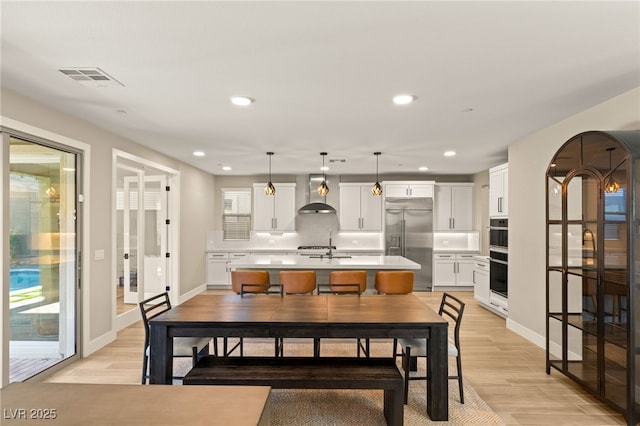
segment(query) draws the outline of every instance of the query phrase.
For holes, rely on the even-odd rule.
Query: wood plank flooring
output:
[[[545,351],[505,328],[505,320],[484,309],[474,300],[472,292],[453,292],[467,304],[461,326],[461,349],[464,378],[502,419],[508,425],[626,425],[624,417],[588,393],[569,379],[554,371],[549,376],[545,372]],[[46,380],[51,382],[140,384],[143,339],[144,335],[140,322],[119,332],[117,340],[93,354],[54,374]],[[441,292],[417,292],[417,296],[436,310],[442,296]],[[207,291],[211,293],[222,293],[219,291]]]

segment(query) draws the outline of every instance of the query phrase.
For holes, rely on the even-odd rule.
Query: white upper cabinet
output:
[[[269,196],[264,193],[264,188],[267,183],[255,183],[253,187],[253,231],[294,231],[296,211],[295,206],[295,183],[274,183],[277,193],[273,196]]]
[[[490,204],[489,202],[490,217],[508,217],[508,163],[489,169],[490,179],[490,186],[489,190],[490,194]]]
[[[393,182],[384,182],[384,187],[383,194],[385,197],[400,198],[432,198],[434,194],[434,181],[395,181]]]
[[[434,231],[473,231],[473,216],[474,208],[473,187],[473,183],[463,183],[459,184],[455,183],[439,183],[435,185],[434,204]]]
[[[372,195],[371,190],[372,184],[356,183],[340,183],[340,206],[339,211],[340,231],[382,231],[382,197]]]

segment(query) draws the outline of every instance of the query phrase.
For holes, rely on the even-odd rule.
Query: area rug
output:
[[[383,403],[383,392],[375,390],[291,390],[273,389],[272,394],[272,425],[292,426],[313,425],[362,425],[373,426],[386,424],[382,411]],[[468,383],[464,383],[465,404],[460,404],[457,381],[449,380],[449,422],[432,422],[426,413],[426,385],[424,381],[410,381],[409,400],[404,411],[404,425],[436,425],[440,424],[461,425],[504,425],[503,421],[478,395]],[[356,340],[341,339],[323,339],[321,343],[321,356],[356,356]],[[312,356],[313,346],[311,339],[285,339],[284,350],[285,356]],[[262,339],[245,339],[244,354],[251,356],[272,356],[274,349],[273,341]],[[384,341],[372,341],[371,346],[372,356],[390,356],[392,343]],[[418,374],[424,376],[425,370],[424,358],[418,364]],[[178,361],[181,367],[176,366],[176,370],[188,370],[189,365]]]

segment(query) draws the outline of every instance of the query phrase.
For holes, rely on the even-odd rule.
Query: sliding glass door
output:
[[[9,162],[10,166],[9,228],[10,260],[10,283],[4,289],[9,291],[10,350],[10,382],[22,381],[64,360],[77,354],[77,304],[79,287],[77,209],[77,179],[79,154],[10,136]]]

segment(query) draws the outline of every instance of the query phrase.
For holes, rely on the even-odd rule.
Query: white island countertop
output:
[[[312,270],[331,269],[352,269],[375,270],[414,270],[421,269],[421,265],[404,257],[398,256],[366,256],[337,257],[329,258],[327,257],[319,258],[297,255],[278,255],[258,254],[231,261],[228,266],[233,269],[262,269],[271,270],[294,269],[308,269]]]

